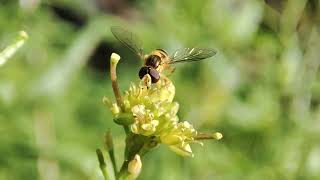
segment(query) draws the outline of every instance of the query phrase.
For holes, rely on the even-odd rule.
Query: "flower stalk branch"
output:
[[[194,138],[197,140],[220,140],[223,136],[221,133],[217,132],[216,133],[210,134],[201,133],[197,134],[198,135]]]
[[[120,56],[118,54],[114,53],[112,53],[110,60],[110,74],[112,85],[113,90],[116,100],[117,103],[121,110],[122,111],[124,111],[124,107],[122,98],[117,81],[116,68],[118,63],[120,59]]]

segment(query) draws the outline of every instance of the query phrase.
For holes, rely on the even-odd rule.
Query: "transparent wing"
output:
[[[120,27],[116,26],[113,26],[110,28],[112,33],[115,37],[117,39],[124,45],[132,51],[141,58],[143,58],[143,54],[144,55],[140,40],[132,33]]]
[[[215,55],[216,53],[217,52],[213,49],[207,48],[185,48],[183,49],[178,50],[170,57],[171,61],[170,60],[169,64],[173,64],[183,62],[197,61],[206,59]]]

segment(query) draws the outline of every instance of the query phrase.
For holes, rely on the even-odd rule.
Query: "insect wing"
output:
[[[112,26],[111,29],[112,34],[114,35],[117,40],[118,40],[124,45],[141,58],[143,58],[144,53],[139,39],[132,33],[131,32],[124,29],[120,27],[116,26]]]
[[[183,62],[187,62],[203,60],[213,56],[217,53],[216,52],[214,49],[208,48],[185,48],[183,49],[178,50],[170,57],[171,61],[170,60],[169,64],[173,64]]]

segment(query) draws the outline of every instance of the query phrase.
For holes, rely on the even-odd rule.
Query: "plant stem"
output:
[[[20,31],[16,41],[12,44],[7,47],[2,51],[0,53],[0,67],[7,62],[7,61],[25,42],[28,38],[28,36],[26,32],[22,31]]]
[[[124,161],[119,172],[117,180],[118,179],[124,179],[128,174],[128,170],[127,172],[129,161],[130,160],[124,160]]]
[[[116,68],[118,63],[120,59],[120,56],[118,54],[114,53],[112,53],[110,59],[110,76],[112,84],[112,88],[116,99],[117,104],[120,108],[120,109],[123,113],[125,110],[122,98],[117,81]],[[129,134],[129,130],[127,126],[123,126],[126,134],[128,135]]]
[[[118,86],[117,79],[116,71],[117,63],[119,62],[120,58],[120,56],[114,53],[112,53],[110,60],[110,74],[112,85],[113,90],[116,100],[117,104],[120,108],[123,113],[124,111],[124,106],[121,94]]]
[[[199,133],[195,138],[197,140],[219,140],[223,137],[221,133],[217,132],[216,133],[210,134],[203,133]]]
[[[146,140],[144,136],[142,136],[134,134],[130,133],[132,134],[127,135],[126,140],[125,153],[124,157],[124,161],[122,165],[118,175],[118,179],[126,179],[126,178],[129,174],[128,169],[128,165],[131,160],[133,160],[135,155],[140,153],[141,149],[143,149]]]
[[[103,154],[102,153],[100,149],[97,149],[96,152],[98,159],[101,171],[103,175],[105,180],[109,180],[109,178],[106,164],[104,160]]]
[[[105,136],[105,142],[106,148],[108,152],[109,156],[111,160],[115,176],[116,174],[117,176],[117,168],[114,152],[113,144],[112,135],[110,130],[108,130]]]

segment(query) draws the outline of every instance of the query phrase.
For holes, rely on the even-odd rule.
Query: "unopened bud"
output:
[[[128,113],[121,113],[120,115],[115,118],[114,117],[114,122],[120,125],[124,125],[126,126],[130,125],[134,123],[134,118],[132,114]]]
[[[219,132],[217,132],[213,134],[212,137],[217,140],[219,140],[223,138],[223,135]]]
[[[112,53],[111,56],[110,61],[111,59],[111,64],[117,64],[121,57],[117,54],[116,53]]]
[[[172,145],[168,147],[171,149],[171,150],[179,155],[184,156],[194,157],[194,153],[193,155],[192,150],[189,144],[184,144],[186,145]]]
[[[110,109],[113,114],[116,115],[120,113],[120,108],[117,103],[113,103]]]
[[[139,175],[140,174],[142,167],[142,163],[139,155],[137,154],[136,154],[133,160],[130,161],[128,165],[129,178],[127,178],[132,180],[136,179]]]
[[[20,31],[19,33],[19,37],[23,39],[28,39],[29,36],[28,35],[25,31]]]
[[[105,144],[105,148],[109,151],[109,150],[113,150],[113,144],[112,135],[110,130],[108,130],[105,135],[104,144]]]

